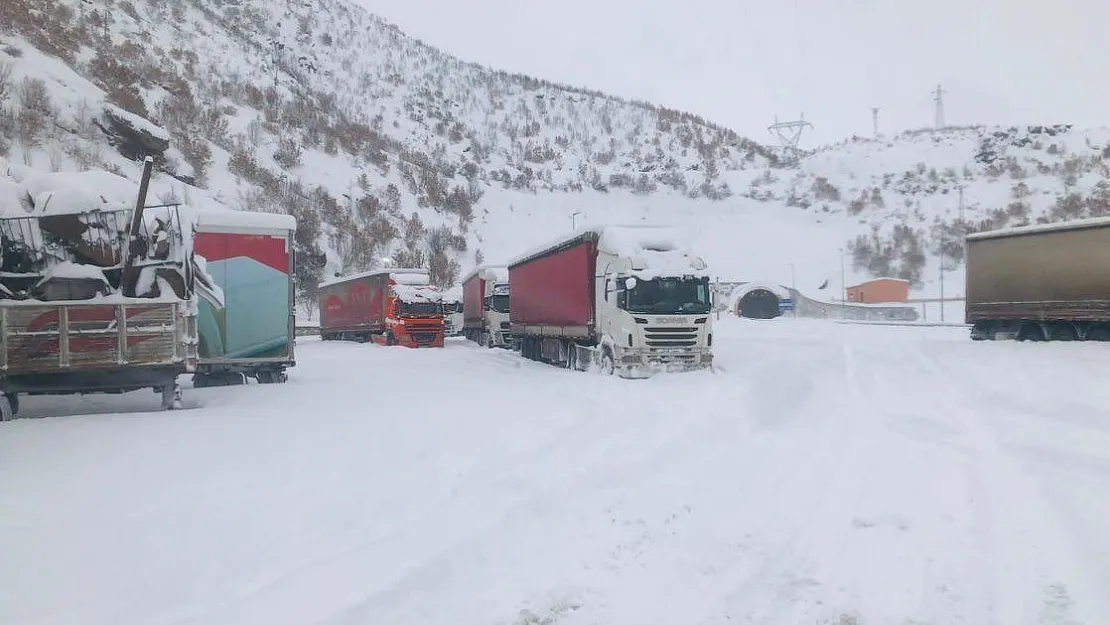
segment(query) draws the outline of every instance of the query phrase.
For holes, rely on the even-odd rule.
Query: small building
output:
[[[886,303],[906,303],[909,298],[909,281],[901,279],[884,277],[861,283],[847,288],[847,301],[851,303],[871,304]]]

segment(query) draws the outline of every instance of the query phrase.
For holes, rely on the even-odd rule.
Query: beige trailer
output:
[[[977,340],[1002,339],[1035,340],[1083,340],[1110,341],[1110,218],[1098,218],[977,233],[967,236],[966,277],[966,322],[972,326],[971,337]]]

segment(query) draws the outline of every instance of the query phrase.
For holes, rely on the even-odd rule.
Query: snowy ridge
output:
[[[910,280],[916,295],[935,297],[942,265],[952,292],[961,290],[963,234],[995,227],[1096,216],[1110,210],[1110,185],[1104,161],[1110,130],[1056,126],[915,131],[876,140],[854,139],[807,153],[796,165],[784,166],[771,150],[694,116],[468,64],[407,35],[345,0],[326,0],[310,6],[291,0],[272,3],[250,0],[213,7],[201,2],[130,4],[101,21],[103,6],[70,0],[13,0],[7,34],[0,34],[0,61],[12,67],[11,85],[39,79],[50,105],[31,107],[50,119],[23,141],[0,147],[35,170],[102,168],[137,180],[138,168],[125,151],[162,150],[152,195],[205,208],[232,208],[292,214],[296,219],[300,297],[310,308],[321,276],[357,273],[383,264],[429,266],[434,284],[448,287],[473,266],[518,255],[555,231],[567,231],[572,211],[584,214],[588,223],[679,223],[692,245],[722,279],[786,281],[795,273],[804,292],[830,279],[839,282],[840,248],[849,256],[849,283],[889,274]],[[144,135],[126,142],[109,133],[117,119]],[[9,97],[0,110],[22,106],[20,98]],[[126,44],[147,39],[158,44],[142,49]],[[49,30],[35,16],[52,15]]]

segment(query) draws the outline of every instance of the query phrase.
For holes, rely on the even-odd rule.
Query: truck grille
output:
[[[650,348],[670,348],[697,347],[698,327],[670,327],[662,326],[660,327],[644,327],[646,345]]]
[[[429,344],[435,341],[437,334],[436,332],[411,332],[410,335],[415,344]]]
[[[500,326],[502,330],[509,330],[511,326],[510,322],[501,322]]]

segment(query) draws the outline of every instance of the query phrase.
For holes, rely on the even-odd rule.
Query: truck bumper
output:
[[[617,367],[623,370],[636,370],[651,373],[692,371],[711,368],[713,361],[713,354],[711,350],[700,348],[684,350],[662,350],[650,349],[631,349],[621,350],[617,357]]]

